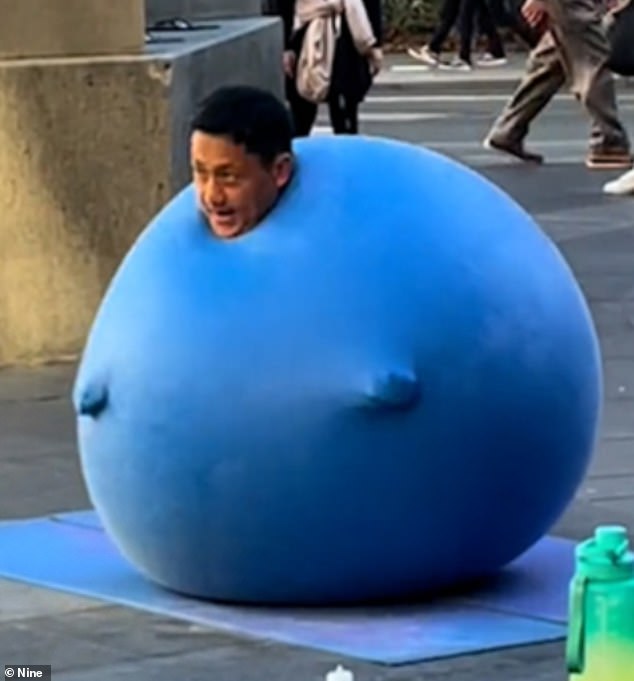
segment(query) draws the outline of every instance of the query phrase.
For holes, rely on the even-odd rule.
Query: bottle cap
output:
[[[325,681],[354,681],[354,676],[351,671],[344,668],[339,664],[336,668],[327,674]]]
[[[581,543],[576,549],[577,569],[579,573],[591,580],[611,581],[634,578],[634,554],[629,551],[629,541],[626,528],[621,526],[601,526],[596,529],[593,538]]]
[[[628,550],[629,541],[626,528],[622,526],[609,526],[600,526],[595,529],[595,540],[598,549],[608,552],[619,552],[624,553]]]

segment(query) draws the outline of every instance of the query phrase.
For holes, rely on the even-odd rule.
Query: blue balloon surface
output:
[[[298,172],[277,206],[253,232],[228,242],[215,238],[198,212],[192,187],[187,187],[158,214],[131,249],[109,287],[90,333],[74,388],[81,462],[88,492],[109,534],[127,559],[149,578],[173,590],[214,600],[255,603],[324,604],[405,598],[464,582],[498,570],[529,548],[551,528],[569,504],[585,474],[594,445],[601,404],[602,378],[598,342],[584,298],[560,252],[512,199],[475,172],[430,151],[393,141],[360,137],[317,137],[297,142]]]

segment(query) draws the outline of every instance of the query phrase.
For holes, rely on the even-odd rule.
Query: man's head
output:
[[[293,168],[291,119],[284,105],[270,93],[260,89],[246,86],[227,86],[219,89],[206,99],[192,123],[190,152],[194,183],[200,207],[206,217],[213,232],[221,238],[233,238],[251,230],[273,206],[281,192],[291,179]]]

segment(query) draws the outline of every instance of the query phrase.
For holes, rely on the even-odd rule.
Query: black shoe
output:
[[[536,164],[542,164],[544,160],[543,155],[526,150],[522,142],[513,142],[494,136],[490,136],[485,139],[484,144],[485,148],[491,149],[505,153],[524,162]]]

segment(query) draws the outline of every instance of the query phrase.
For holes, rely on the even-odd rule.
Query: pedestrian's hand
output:
[[[547,10],[543,0],[525,0],[521,10],[522,15],[530,27],[537,29],[543,26],[548,17]]]
[[[292,79],[295,74],[296,62],[296,57],[295,53],[291,50],[286,50],[283,54],[283,68],[284,72],[288,77]]]
[[[379,73],[382,67],[383,63],[383,53],[381,49],[377,47],[373,47],[368,56],[368,60],[369,62],[371,75],[374,77]]]

